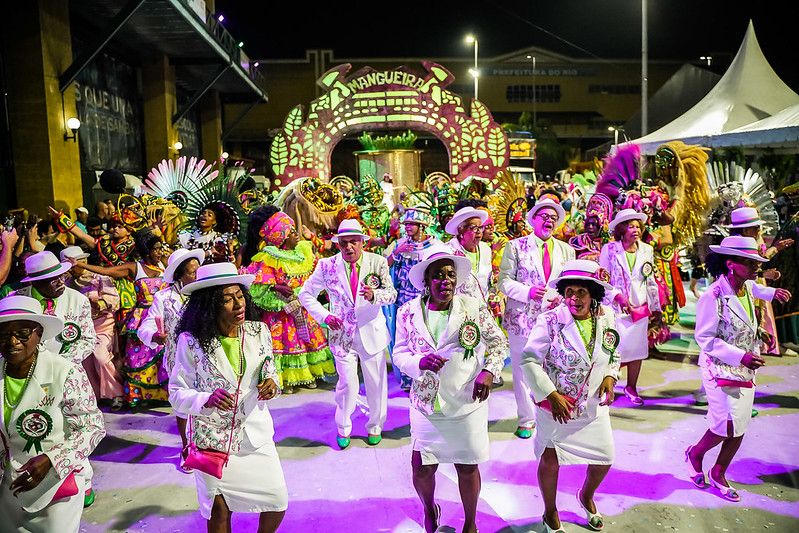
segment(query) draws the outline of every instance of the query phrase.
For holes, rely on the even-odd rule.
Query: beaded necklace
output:
[[[595,339],[596,335],[595,335],[597,323],[597,319],[596,315],[591,317],[590,339],[587,343],[585,340],[586,336],[582,325],[580,320],[574,319],[580,333],[581,338],[586,346],[586,351],[590,359],[593,357],[593,351]]]
[[[10,401],[8,392],[5,386],[5,379],[3,380],[4,392],[4,400],[5,404],[10,410],[14,410],[19,404],[25,392],[32,377],[36,364],[37,358],[34,358],[34,360],[30,367],[21,391],[16,403],[12,404]],[[4,378],[9,377],[7,373],[7,361],[3,361],[3,372]]]

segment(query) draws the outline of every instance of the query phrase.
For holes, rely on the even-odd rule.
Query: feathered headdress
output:
[[[182,156],[175,161],[165,159],[149,172],[144,181],[142,189],[145,193],[171,201],[181,210],[185,210],[189,204],[189,199],[210,182],[218,176],[218,170],[213,170],[213,164],[206,165],[205,159],[198,161],[195,156],[187,161],[187,156]]]
[[[722,226],[729,223],[729,216],[731,211],[739,207],[756,207],[763,223],[761,230],[764,236],[775,236],[779,228],[779,219],[773,204],[773,196],[760,175],[752,169],[739,166],[735,163],[706,163],[708,181],[711,189],[710,206],[712,210],[708,222],[708,230],[712,228],[721,235],[727,236],[729,232]]]
[[[213,210],[217,217],[216,231],[226,234],[232,234],[242,241],[246,238],[248,217],[239,200],[240,188],[243,181],[227,173],[223,175],[218,175],[188,199],[188,204],[184,212],[187,219],[186,225],[190,226],[195,225],[198,217],[204,210],[209,209]]]
[[[597,181],[595,192],[604,194],[615,201],[624,191],[634,189],[639,185],[641,176],[640,167],[641,150],[639,145],[633,144],[623,144],[617,146],[615,152],[608,154],[604,160],[604,165]]]
[[[526,210],[526,191],[523,181],[514,177],[512,172],[506,170],[497,176],[497,185],[493,193],[487,197],[489,211],[495,223],[495,232],[500,235],[504,235],[509,232],[514,222],[520,219],[525,220]]]

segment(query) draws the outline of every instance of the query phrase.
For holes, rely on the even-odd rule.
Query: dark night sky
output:
[[[245,41],[245,52],[256,58],[302,58],[306,49],[333,49],[334,57],[445,58],[470,57],[474,50],[462,40],[467,33],[474,33],[479,39],[479,57],[491,57],[535,45],[577,58],[598,57],[607,60],[619,58],[641,58],[641,2],[637,0],[538,0],[457,2],[434,0],[422,2],[343,2],[336,8],[311,2],[296,4],[290,15],[277,15],[285,11],[271,2],[216,0],[216,11],[226,16],[225,25],[236,38]],[[795,91],[799,92],[799,71],[796,67],[796,56],[799,49],[796,39],[797,9],[793,2],[776,2],[769,0],[742,2],[695,0],[648,0],[649,59],[672,59],[698,62],[700,56],[715,56],[713,69],[722,73],[742,42],[748,23],[751,18],[763,52],[779,76]]]

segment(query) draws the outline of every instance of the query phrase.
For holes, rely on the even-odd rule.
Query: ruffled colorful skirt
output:
[[[307,342],[301,339],[293,317],[284,311],[264,311],[264,321],[271,329],[273,348],[277,370],[281,380],[281,387],[291,387],[313,383],[318,379],[336,375],[334,360],[323,331],[317,322],[308,314],[306,310],[302,309],[307,325],[310,340]]]
[[[154,350],[143,344],[137,336],[136,331],[146,312],[146,308],[136,307],[129,313],[124,330],[124,334],[127,338],[123,370],[125,378],[124,396],[127,404],[135,404],[142,400],[168,402],[168,392],[167,388],[169,376],[164,366],[165,347]]]

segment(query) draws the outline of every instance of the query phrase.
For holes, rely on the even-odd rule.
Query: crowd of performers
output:
[[[670,142],[644,170],[637,147],[622,147],[596,171],[573,175],[568,182],[527,187],[508,173],[493,181],[471,178],[455,184],[443,176],[429,176],[417,191],[393,191],[373,179],[297,180],[271,198],[252,188],[246,172],[220,171],[195,159],[161,163],[135,195],[120,194],[115,215],[76,222],[52,207],[48,213],[58,231],[41,250],[17,245],[22,228],[3,232],[0,275],[8,275],[0,302],[0,343],[3,408],[0,496],[0,531],[78,531],[82,508],[94,501],[89,456],[105,434],[101,405],[117,411],[135,406],[171,404],[184,447],[177,468],[195,475],[200,511],[211,531],[230,531],[231,512],[260,512],[258,531],[277,531],[288,505],[288,493],[273,438],[274,429],[268,406],[277,397],[323,381],[335,383],[335,443],[342,451],[350,445],[361,374],[369,413],[365,428],[368,445],[379,446],[386,418],[388,381],[393,378],[409,395],[412,482],[423,506],[423,530],[436,531],[440,520],[435,477],[439,463],[455,464],[467,532],[475,532],[481,463],[489,459],[487,399],[509,364],[517,410],[516,437],[533,440],[546,532],[564,531],[556,505],[559,466],[587,463],[586,479],[576,495],[592,530],[605,526],[594,497],[615,459],[609,407],[620,393],[635,407],[647,402],[638,391],[641,366],[655,346],[666,341],[685,301],[680,263],[695,256],[714,280],[698,299],[696,330],[702,386],[696,397],[707,403],[709,428],[700,441],[685,451],[688,474],[698,488],[714,487],[728,501],[742,498],[724,477],[752,417],[756,371],[778,347],[772,301],[788,304],[792,292],[776,286],[780,273],[761,266],[794,243],[791,238],[775,238],[774,216],[735,172],[714,173],[704,149]],[[719,444],[722,450],[713,466],[702,462],[706,453]],[[625,367],[625,386],[617,386]]]

